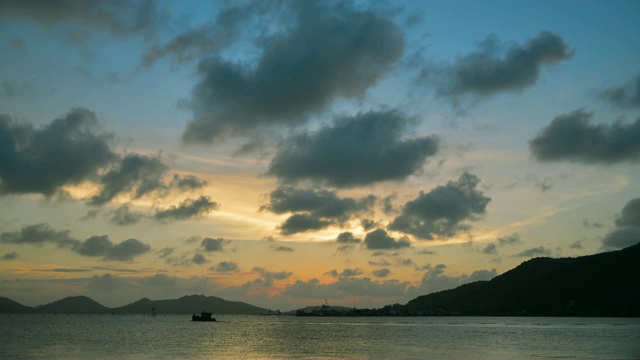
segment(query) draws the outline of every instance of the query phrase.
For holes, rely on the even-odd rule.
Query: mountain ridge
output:
[[[46,304],[33,307],[26,306],[6,297],[0,297],[0,313],[25,313],[44,314],[49,313],[72,314],[151,314],[154,307],[157,314],[193,314],[204,310],[218,314],[269,314],[271,310],[259,307],[242,302],[229,301],[218,297],[199,295],[187,295],[177,299],[151,300],[147,298],[142,298],[127,305],[110,308],[105,306],[86,296],[71,296]]]
[[[420,296],[408,302],[405,306],[405,312],[419,312],[429,314],[494,315],[582,316],[640,316],[640,268],[636,265],[640,257],[640,243],[621,250],[572,258],[536,258],[528,260],[516,267],[488,281],[481,281],[463,285],[457,288]]]

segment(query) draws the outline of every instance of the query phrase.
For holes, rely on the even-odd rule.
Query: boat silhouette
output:
[[[201,314],[199,315],[192,315],[192,321],[216,321],[216,319],[214,318],[212,318],[212,313],[208,313],[203,310]]]

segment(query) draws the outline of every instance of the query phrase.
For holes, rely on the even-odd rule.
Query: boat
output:
[[[202,311],[201,315],[192,315],[192,321],[216,321],[216,319],[214,318],[212,318],[212,313],[208,313],[204,311]]]

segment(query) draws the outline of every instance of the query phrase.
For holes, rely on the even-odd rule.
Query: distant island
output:
[[[337,306],[311,306],[284,314],[304,316],[439,316],[446,315],[469,316],[599,316],[640,317],[640,243],[621,250],[573,258],[534,258],[491,280],[471,283],[452,289],[417,297],[404,305],[399,304],[387,305],[378,309],[359,309]],[[87,297],[82,296],[70,297],[48,304],[34,307],[25,306],[7,298],[0,297],[0,313],[119,314],[151,314],[151,309],[155,307],[158,314],[188,314],[205,309],[220,314],[264,315],[281,313],[240,302],[234,302],[211,296],[191,295],[172,300],[152,300],[144,298],[123,307],[108,308]]]
[[[190,295],[171,300],[152,300],[145,298],[124,306],[112,308],[107,307],[85,296],[68,297],[48,304],[34,307],[25,306],[7,298],[0,297],[0,313],[17,313],[28,314],[32,313],[55,314],[150,314],[155,307],[155,314],[192,314],[203,310],[213,311],[217,314],[232,314],[247,315],[270,314],[271,310],[255,306],[242,302],[228,301],[214,296]]]

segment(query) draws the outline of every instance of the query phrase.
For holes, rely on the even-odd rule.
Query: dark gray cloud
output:
[[[482,249],[482,253],[490,255],[497,255],[498,253],[497,246],[494,244],[496,243],[489,243]]]
[[[410,243],[407,238],[402,238],[397,240],[390,236],[384,229],[378,229],[371,232],[367,233],[365,237],[364,244],[368,250],[389,250],[400,249],[410,247]]]
[[[423,250],[416,252],[416,254],[425,255],[435,255],[436,253],[436,252],[429,250],[423,249]]]
[[[33,85],[25,81],[19,82],[15,82],[7,80],[3,80],[0,84],[0,99],[4,97],[12,99],[15,98],[23,98],[32,96],[35,90]]]
[[[158,221],[163,222],[167,222],[179,220],[183,220],[195,217],[203,216],[219,208],[219,204],[212,200],[207,196],[201,196],[197,199],[188,199],[182,202],[177,206],[171,206],[169,209],[156,211],[154,218]]]
[[[214,21],[208,22],[186,30],[163,44],[155,43],[144,52],[141,59],[141,66],[151,66],[157,61],[164,58],[170,58],[174,64],[186,63],[218,52],[227,48],[235,42],[240,41],[247,37],[252,38],[256,36],[267,37],[273,23],[278,23],[282,26],[282,14],[287,2],[275,2],[251,1],[246,3],[232,2],[231,6],[221,9],[216,16]],[[224,6],[223,2],[216,5]]]
[[[278,227],[282,235],[289,235],[303,232],[319,230],[330,226],[334,222],[325,220],[311,214],[303,213],[299,214],[293,214],[281,224]]]
[[[120,226],[125,226],[137,224],[144,216],[144,214],[134,212],[130,211],[129,206],[127,205],[122,205],[109,214],[111,215],[109,220],[112,224]]]
[[[604,227],[604,224],[600,222],[594,221],[592,221],[586,218],[584,218],[582,222],[583,226],[586,228],[600,228]]]
[[[617,217],[615,221],[616,229],[606,235],[602,242],[604,250],[622,249],[636,244],[640,242],[640,197],[627,202],[623,208],[621,213]]]
[[[0,18],[9,19],[28,19],[45,26],[55,26],[72,24],[107,32],[116,35],[124,35],[136,33],[153,28],[162,18],[161,13],[156,7],[156,2],[149,0],[88,1],[78,0],[58,0],[54,1],[42,0],[10,0],[0,2]]]
[[[140,198],[148,194],[166,189],[163,178],[168,170],[168,166],[162,162],[160,156],[156,156],[152,157],[144,155],[134,154],[128,154],[117,163],[114,167],[100,177],[99,182],[101,186],[100,192],[90,198],[89,204],[94,205],[102,205],[109,202],[119,195],[124,194],[128,194],[134,199]]]
[[[9,253],[5,253],[2,257],[2,260],[7,261],[13,260],[18,258],[19,256],[20,255],[16,252],[7,252]]]
[[[209,270],[218,273],[231,273],[229,272],[235,273],[240,271],[240,269],[237,263],[232,261],[222,261],[220,262],[214,266],[210,267]]]
[[[637,162],[640,158],[640,117],[635,122],[626,124],[620,121],[610,124],[603,124],[593,125],[589,123],[593,115],[580,109],[557,117],[535,137],[529,141],[530,148],[534,156],[540,161],[568,161],[592,164],[600,163],[605,164],[617,163],[623,161],[630,161]]]
[[[518,233],[511,233],[513,234],[497,238],[497,241],[500,246],[517,244],[522,242]]]
[[[336,241],[337,243],[346,244],[357,244],[362,242],[362,240],[358,238],[354,237],[353,233],[349,232],[344,232],[342,233],[341,233],[337,236]]]
[[[206,237],[202,241],[200,246],[207,252],[220,252],[224,251],[224,245],[228,244],[232,241],[221,238],[214,239],[212,238]]]
[[[270,193],[269,204],[262,206],[261,209],[279,214],[291,212],[295,213],[279,226],[282,234],[287,235],[308,231],[318,230],[334,224],[340,225],[357,214],[369,211],[376,201],[373,195],[361,199],[347,198],[340,198],[335,191],[306,189],[287,186],[281,186]]]
[[[64,185],[76,185],[96,176],[98,171],[116,158],[109,146],[110,134],[101,133],[97,130],[98,120],[93,112],[79,108],[71,110],[66,116],[54,120],[43,128],[37,129],[27,123],[13,121],[8,115],[0,115],[0,194],[17,194],[36,193],[49,197],[61,191]]]
[[[352,269],[346,268],[348,269],[345,269],[337,276],[342,277],[352,277],[357,276],[363,274],[363,272],[361,269],[357,268]]]
[[[577,241],[569,245],[569,248],[574,249],[582,249],[585,247],[582,245],[582,241]]]
[[[339,277],[334,283],[322,284],[318,279],[314,278],[307,281],[298,280],[293,284],[287,286],[282,294],[289,297],[307,299],[342,299],[354,296],[363,296],[376,298],[395,297],[399,295],[403,295],[411,285],[409,281],[401,282],[395,280],[379,281],[381,282],[373,281],[368,277],[359,278],[357,277]]]
[[[285,280],[289,278],[293,273],[284,271],[276,272],[270,271],[265,269],[261,267],[255,267],[250,271],[255,272],[260,274],[260,278],[254,281],[255,284],[265,286],[272,286],[275,280]]]
[[[438,152],[439,140],[435,136],[412,138],[407,138],[409,124],[413,121],[398,111],[375,112],[361,113],[354,116],[335,119],[333,125],[323,127],[314,133],[304,133],[296,135],[284,141],[269,166],[268,174],[277,176],[282,181],[312,180],[318,182],[323,182],[336,187],[348,187],[372,184],[380,181],[401,180],[420,171],[426,160]]]
[[[530,248],[512,256],[519,257],[547,257],[551,255],[551,251],[543,246],[540,246],[536,248]]]
[[[203,187],[207,183],[191,175],[180,176],[176,174],[170,182],[163,180],[169,168],[159,156],[150,156],[135,154],[117,155],[109,145],[114,135],[100,131],[98,119],[92,111],[76,107],[63,117],[55,119],[43,127],[37,128],[26,122],[13,121],[8,115],[0,115],[0,195],[19,194],[41,194],[48,198],[57,195],[65,195],[64,187],[78,185],[87,181],[92,183],[98,187],[97,194],[85,199],[89,205],[104,205],[120,195],[127,195],[134,200],[152,194],[162,197],[174,190],[182,192]]]
[[[61,248],[71,248],[78,245],[79,241],[70,237],[70,230],[65,230],[57,231],[49,224],[42,223],[23,227],[20,231],[12,232],[5,232],[0,234],[0,242],[10,244],[17,244],[42,245],[49,243],[55,244]]]
[[[74,247],[74,251],[83,256],[96,257],[101,257],[105,260],[128,261],[132,261],[135,257],[146,253],[152,250],[150,246],[136,239],[127,239],[115,245],[105,234],[101,236],[93,236],[85,240]]]
[[[628,82],[622,85],[612,87],[605,90],[600,93],[601,98],[617,106],[631,108],[640,108],[640,73]]]
[[[202,254],[201,253],[197,253],[192,257],[191,262],[197,265],[201,265],[209,262],[207,258]]]
[[[68,248],[80,255],[92,257],[101,257],[105,260],[128,261],[132,261],[135,257],[146,253],[150,251],[151,247],[147,244],[135,239],[129,239],[116,244],[109,239],[107,235],[93,236],[83,241],[71,237],[68,230],[57,231],[48,224],[42,223],[23,227],[20,231],[12,232],[5,232],[0,234],[0,242],[11,244],[26,244],[35,245],[54,244],[61,248]]]
[[[492,200],[484,195],[482,191],[475,189],[481,180],[476,175],[464,172],[457,181],[450,181],[445,185],[438,186],[428,193],[421,192],[417,198],[408,202],[403,206],[401,214],[389,225],[389,229],[411,234],[420,239],[431,240],[435,237],[444,238],[453,236],[460,232],[470,230],[470,225],[466,222],[477,220],[479,216],[485,213],[487,204]]]
[[[479,97],[488,97],[500,92],[511,91],[520,91],[534,84],[537,80],[543,66],[560,62],[572,58],[574,53],[559,35],[546,31],[542,31],[535,37],[522,44],[515,44],[505,47],[495,35],[490,35],[480,43],[477,50],[467,55],[458,58],[455,64],[449,66],[426,68],[421,75],[425,80],[432,80],[436,82],[442,95],[456,97],[462,95],[469,94]]]
[[[188,175],[182,176],[176,174],[173,178],[170,183],[170,187],[185,191],[191,190],[200,189],[207,185],[207,181],[198,178],[192,175]]]
[[[624,227],[629,226],[640,227],[640,198],[629,200],[623,208],[621,213],[616,219],[614,224],[618,227]]]
[[[375,221],[371,219],[361,219],[360,223],[362,227],[365,231],[368,231],[375,228],[379,226],[379,224]]]
[[[608,250],[615,249],[622,249],[636,244],[640,242],[640,225],[635,227],[630,227],[618,228],[607,234],[603,240],[603,248]]]
[[[420,295],[432,293],[455,288],[461,285],[477,281],[488,281],[497,275],[497,271],[495,269],[489,270],[478,270],[469,275],[465,274],[454,276],[445,275],[443,270],[447,267],[443,264],[439,264],[432,268],[430,266],[416,290],[416,295],[420,294]]]
[[[292,248],[287,246],[280,245],[276,245],[274,244],[270,246],[270,249],[273,251],[286,252],[292,252],[296,251]]]
[[[371,12],[356,11],[347,4],[331,6],[324,2],[292,2],[291,13],[295,18],[292,27],[272,36],[266,41],[260,57],[253,67],[228,61],[220,57],[210,57],[199,61],[198,70],[201,80],[193,89],[190,104],[196,117],[185,129],[183,139],[188,142],[210,142],[228,135],[242,135],[265,126],[303,124],[307,115],[322,110],[335,99],[360,97],[384,76],[401,56],[404,48],[404,37],[401,30],[384,15]]]
[[[307,189],[287,186],[281,186],[270,193],[270,203],[260,209],[269,211],[279,214],[290,212],[308,212],[318,217],[333,219],[344,221],[348,220],[351,215],[364,211],[369,210],[376,200],[372,195],[361,199],[347,198],[339,198],[336,191]]]
[[[392,264],[385,260],[383,259],[379,261],[368,261],[369,265],[376,266],[389,266]]]
[[[381,269],[377,269],[372,271],[372,273],[375,277],[382,278],[387,277],[391,272],[389,269],[385,268]]]

